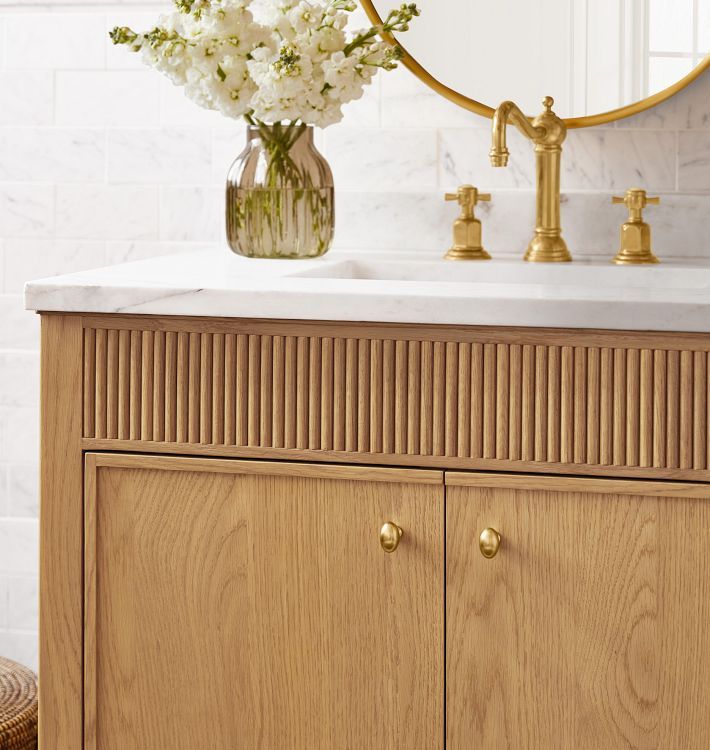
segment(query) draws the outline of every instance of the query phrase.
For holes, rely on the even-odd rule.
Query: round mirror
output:
[[[603,123],[641,111],[665,99],[694,80],[710,63],[710,0],[484,0],[416,0],[422,14],[412,22],[410,30],[396,39],[405,52],[404,63],[429,86],[466,108],[489,117],[500,102],[511,98],[529,115],[539,114],[543,97],[554,96],[556,113],[574,127]],[[390,0],[361,0],[371,20],[378,24],[395,4]]]

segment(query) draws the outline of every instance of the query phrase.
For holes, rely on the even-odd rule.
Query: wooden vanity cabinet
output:
[[[681,748],[707,750],[710,723],[710,338],[698,335],[104,315],[42,315],[42,487],[40,563],[40,750],[301,750],[437,750]],[[405,530],[398,548],[388,555],[377,536],[387,521]],[[485,528],[500,532],[500,548],[490,560],[482,556],[478,539]]]
[[[180,750],[242,748],[443,748],[443,478],[441,472],[88,453],[86,457],[85,532],[85,748],[95,750]],[[384,553],[377,534],[388,520],[406,530],[394,554]]]
[[[710,731],[710,486],[684,483],[452,473],[447,475],[447,749],[452,750],[475,748],[569,748],[595,750],[602,748],[707,748]],[[479,533],[490,526],[500,533],[500,551],[488,560],[479,551]]]

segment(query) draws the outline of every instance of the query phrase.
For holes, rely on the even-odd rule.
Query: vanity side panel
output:
[[[39,750],[56,750],[82,747],[82,685],[83,511],[82,426],[85,430],[93,424],[92,418],[82,425],[82,325],[78,316],[42,315],[41,328],[41,457],[40,580],[40,622],[39,655],[41,678],[39,684]]]
[[[543,329],[381,325],[281,321],[93,316],[84,318],[88,342],[106,338],[107,356],[98,344],[85,347],[85,408],[96,416],[84,421],[85,448],[155,451],[465,468],[710,480],[708,460],[708,363],[710,337],[703,335]],[[192,366],[174,387],[162,380],[171,363],[155,362],[162,349],[135,349],[130,356],[145,360],[122,368],[121,341],[158,333],[190,339],[196,352],[220,352],[209,358],[209,367]],[[112,416],[100,377],[105,356],[118,363],[116,390],[153,405],[152,420],[144,420],[129,442],[111,430]],[[201,429],[185,431],[171,441],[157,428],[183,409]],[[242,341],[244,347],[222,346],[224,336]],[[150,372],[153,376],[133,384],[133,372]],[[129,413],[142,404],[125,404]]]

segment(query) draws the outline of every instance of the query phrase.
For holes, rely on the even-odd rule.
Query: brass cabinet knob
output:
[[[399,526],[392,522],[386,522],[382,527],[380,531],[380,542],[382,547],[385,552],[390,553],[394,552],[398,547],[403,534],[403,530]]]
[[[479,544],[481,554],[487,559],[491,559],[495,557],[499,550],[501,542],[501,537],[498,531],[490,527],[485,529],[480,533]]]

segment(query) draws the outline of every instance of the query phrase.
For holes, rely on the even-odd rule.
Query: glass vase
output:
[[[230,247],[237,254],[248,257],[297,259],[318,257],[327,252],[331,245],[334,231],[334,190],[332,173],[326,160],[314,147],[312,126],[275,124],[271,126],[248,126],[246,147],[233,164],[228,174],[226,197],[227,236]]]

